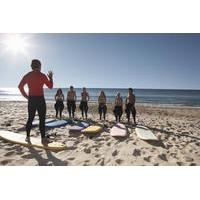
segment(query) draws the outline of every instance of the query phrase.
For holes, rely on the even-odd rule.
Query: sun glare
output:
[[[7,51],[8,51],[14,54],[26,54],[28,49],[29,44],[28,40],[29,39],[21,34],[7,34],[5,38],[1,42],[4,46],[4,50]]]

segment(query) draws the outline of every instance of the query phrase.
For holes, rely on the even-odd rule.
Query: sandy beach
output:
[[[65,143],[67,146],[67,150],[55,153],[55,152],[48,151],[35,148],[29,148],[19,145],[10,143],[0,140],[0,165],[19,166],[35,166],[39,165],[50,166],[54,165],[59,166],[118,166],[116,165],[129,166],[191,166],[200,165],[200,108],[147,106],[137,105],[137,122],[150,128],[159,139],[159,142],[148,142],[138,139],[135,133],[135,126],[126,124],[126,117],[124,113],[122,120],[128,128],[129,136],[122,139],[117,139],[110,136],[109,132],[114,123],[114,117],[112,113],[112,105],[108,106],[107,120],[104,122],[100,122],[96,104],[90,104],[89,113],[89,119],[93,120],[105,126],[103,133],[91,137],[81,134],[69,134],[69,126],[47,130],[47,132],[53,140]],[[27,102],[0,102],[0,129],[7,130],[23,134],[25,133],[24,127],[27,117]],[[53,103],[47,103],[47,117],[52,118],[55,114]],[[32,130],[31,135],[34,137],[40,137],[38,128],[37,127]],[[69,117],[65,107],[63,118]],[[80,112],[77,107],[76,117],[80,118]]]

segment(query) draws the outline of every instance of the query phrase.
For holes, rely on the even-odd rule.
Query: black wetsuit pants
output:
[[[133,117],[135,124],[136,122],[136,110],[134,104],[132,104],[128,103],[126,106],[126,112],[128,121],[130,121],[130,118],[131,112]]]
[[[107,111],[107,106],[104,104],[99,104],[98,111],[100,116],[100,120],[102,117],[102,113],[104,117],[104,121],[105,120]]]
[[[85,116],[87,119],[88,107],[88,103],[84,101],[82,101],[81,100],[80,105],[79,107],[82,113],[82,117],[84,118],[84,114],[85,112]]]
[[[60,119],[61,118],[63,109],[64,109],[64,106],[63,101],[58,101],[60,100],[56,101],[56,102],[54,106],[54,107],[56,111],[56,117],[58,117],[58,111],[60,115]]]
[[[30,132],[32,127],[32,123],[34,119],[37,110],[39,117],[39,128],[41,133],[41,137],[44,138],[45,138],[45,127],[46,109],[46,104],[44,96],[30,96],[28,99],[28,120],[26,126],[27,137],[28,136],[30,136]]]
[[[69,101],[68,99],[67,104],[67,108],[69,113],[69,117],[71,117],[72,114],[73,118],[74,118],[75,111],[76,109],[76,102],[74,101]]]

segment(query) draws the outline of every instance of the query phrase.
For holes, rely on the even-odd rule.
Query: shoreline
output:
[[[148,103],[136,103],[135,106],[138,107],[149,107],[166,108],[179,108],[179,109],[183,108],[194,109],[192,108],[196,109],[200,109],[200,106],[191,106],[176,104],[164,104]],[[14,101],[16,100],[0,100],[0,103],[6,102],[9,103],[27,103],[27,100],[20,101],[18,100]],[[96,101],[91,101],[87,104],[90,105],[96,105],[99,103]],[[46,100],[46,103],[50,104],[54,104],[55,102],[56,101]],[[113,105],[113,103],[109,102],[107,102],[107,105]],[[76,103],[77,107],[78,105],[80,102],[81,101],[77,101]],[[66,101],[64,101],[64,104],[66,104]]]

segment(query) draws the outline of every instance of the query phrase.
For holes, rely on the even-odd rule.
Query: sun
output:
[[[13,53],[14,55],[19,54],[26,54],[28,50],[29,44],[28,37],[27,37],[22,34],[7,34],[3,40],[1,42],[4,47],[4,49],[5,51]]]

